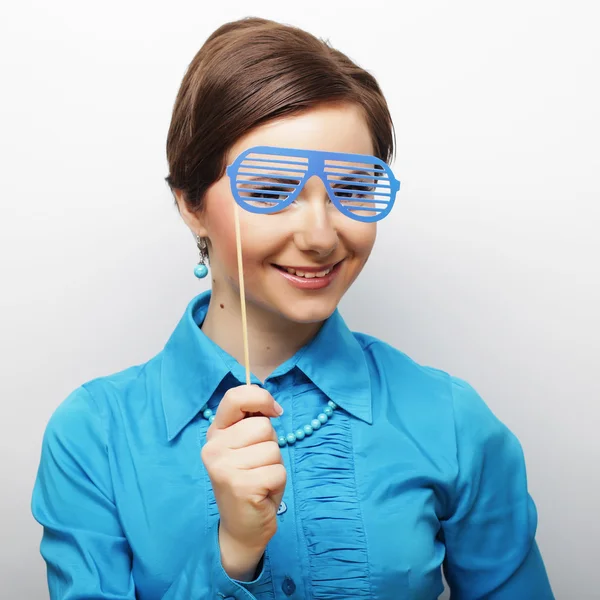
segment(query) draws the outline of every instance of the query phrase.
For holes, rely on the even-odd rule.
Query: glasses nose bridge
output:
[[[327,180],[325,172],[325,158],[322,152],[318,151],[312,151],[308,157],[308,167],[302,187],[303,189],[314,176],[320,179],[322,184],[327,192]]]
[[[329,190],[326,182],[326,178],[323,173],[319,172],[313,172],[308,174],[301,186],[298,194],[307,195],[306,197],[312,196],[319,188],[314,186],[316,186],[316,181],[311,184],[312,191],[306,189],[309,182],[315,178],[320,181],[321,185],[321,191],[319,192],[319,196],[324,193],[329,197]]]
[[[314,150],[309,153],[308,158],[308,167],[307,180],[311,178],[315,175],[323,179],[324,175],[325,159],[324,153],[318,150]]]

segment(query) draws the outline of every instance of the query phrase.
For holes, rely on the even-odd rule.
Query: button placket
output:
[[[280,448],[287,473],[287,481],[284,494],[277,511],[278,531],[269,543],[268,550],[270,561],[271,574],[274,585],[276,598],[283,597],[297,599],[304,597],[302,575],[293,571],[299,563],[299,554],[297,530],[297,523],[295,517],[294,480],[291,464],[294,448],[287,445]],[[267,381],[265,387],[285,409],[284,415],[271,420],[277,432],[291,430],[294,422],[294,412],[291,400],[294,381],[293,373],[289,373],[277,380],[277,384]]]

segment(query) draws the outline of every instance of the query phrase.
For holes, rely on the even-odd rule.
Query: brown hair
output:
[[[352,102],[362,107],[372,134],[374,154],[389,163],[394,156],[395,132],[386,101],[375,78],[326,42],[299,28],[260,18],[250,17],[224,24],[211,34],[190,64],[185,74],[175,102],[166,147],[170,174],[165,178],[171,190],[181,190],[191,211],[201,210],[205,191],[225,173],[227,153],[240,137],[259,125],[275,118],[294,114],[327,102]]]

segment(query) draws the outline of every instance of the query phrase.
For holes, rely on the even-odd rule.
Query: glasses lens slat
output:
[[[242,174],[247,174],[249,169],[253,171],[258,171],[258,174],[264,174],[277,171],[277,172],[281,172],[292,173],[294,177],[301,177],[305,175],[305,171],[297,170],[299,169],[278,167],[273,166],[265,167],[252,165],[250,166],[240,166],[239,171]]]
[[[308,163],[307,161],[288,159],[275,158],[271,157],[267,158],[251,157],[253,158],[248,157],[242,162],[258,162],[275,163],[293,165],[300,165],[308,169]]]
[[[275,183],[278,187],[285,188],[290,190],[290,192],[294,190],[297,184],[290,183],[269,181],[249,180],[245,180],[241,181],[236,181],[237,189],[243,189],[247,188],[258,189],[262,185],[264,185],[272,187]]]

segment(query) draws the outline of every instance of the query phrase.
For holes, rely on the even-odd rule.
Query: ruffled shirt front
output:
[[[553,597],[535,537],[537,514],[528,490],[522,449],[516,437],[493,415],[476,391],[467,383],[442,371],[418,365],[405,354],[370,336],[350,332],[337,310],[325,323],[316,337],[263,381],[252,380],[266,388],[286,410],[272,423],[280,435],[309,423],[332,399],[338,406],[330,420],[311,435],[282,449],[288,482],[278,516],[278,529],[267,548],[259,577],[248,584],[230,579],[222,568],[218,543],[218,508],[200,454],[209,424],[200,411],[206,402],[215,411],[226,390],[244,382],[244,368],[200,331],[210,300],[209,291],[192,300],[164,349],[148,362],[81,385],[59,406],[47,426],[32,502],[33,515],[44,528],[41,552],[47,564],[51,600],[100,600],[317,599],[435,600],[443,592],[442,569],[455,599],[549,600]]]

